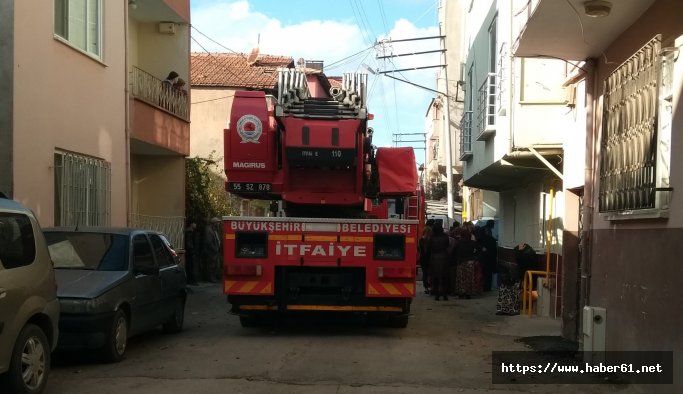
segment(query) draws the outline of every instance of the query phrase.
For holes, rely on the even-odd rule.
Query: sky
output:
[[[346,72],[368,72],[368,110],[376,117],[368,123],[374,130],[373,143],[377,146],[409,146],[424,148],[424,143],[408,141],[423,139],[420,135],[409,134],[425,132],[425,116],[429,104],[435,93],[388,77],[377,72],[440,65],[439,53],[380,59],[376,57],[439,49],[439,39],[389,43],[385,40],[438,36],[438,0],[191,0],[192,24],[192,52],[239,52],[248,53],[258,45],[261,54],[291,56],[296,62],[299,58],[324,61],[324,73],[329,76],[339,76]],[[435,90],[437,67],[420,70],[410,70],[388,74]],[[424,162],[424,149],[415,151],[418,164]],[[368,68],[378,74],[369,73]]]

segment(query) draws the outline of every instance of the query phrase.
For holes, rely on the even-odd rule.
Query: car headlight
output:
[[[99,298],[85,299],[68,298],[66,299],[60,299],[60,304],[61,312],[66,313],[92,313],[96,312],[102,303]]]

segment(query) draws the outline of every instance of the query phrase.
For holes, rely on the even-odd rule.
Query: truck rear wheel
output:
[[[405,314],[407,315],[392,316],[388,317],[386,324],[387,324],[387,327],[396,328],[406,328],[408,324],[409,319],[409,315]]]
[[[246,328],[259,326],[258,325],[258,319],[256,316],[250,315],[243,315],[239,316],[241,326]]]

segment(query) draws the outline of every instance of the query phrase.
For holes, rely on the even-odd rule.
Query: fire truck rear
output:
[[[405,327],[415,292],[417,230],[423,218],[417,194],[418,189],[415,158],[412,148],[374,148],[365,101],[367,74],[344,74],[341,86],[320,94],[320,89],[309,89],[306,72],[296,69],[280,69],[278,73],[278,98],[267,96],[262,92],[236,92],[233,102],[229,129],[225,130],[225,169],[228,180],[226,190],[245,198],[271,200],[278,217],[224,217],[224,290],[235,314],[239,315],[243,326],[253,325],[261,316],[277,313],[303,311],[361,312],[384,317],[392,326]],[[320,97],[311,96],[311,90],[315,90]]]

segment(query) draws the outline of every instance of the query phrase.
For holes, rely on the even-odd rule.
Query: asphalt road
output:
[[[204,284],[193,288],[187,304],[185,329],[181,334],[167,335],[159,330],[131,339],[126,359],[116,364],[101,364],[88,354],[77,353],[54,355],[47,394],[98,393],[269,393],[404,393],[503,392],[613,392],[630,393],[631,387],[552,385],[493,385],[491,381],[491,350],[526,350],[525,346],[511,336],[491,333],[490,328],[503,323],[505,317],[494,315],[495,295],[469,300],[436,301],[420,293],[413,304],[413,315],[407,329],[377,327],[360,318],[343,319],[320,316],[287,319],[275,325],[253,328],[242,328],[237,317],[227,314],[228,306],[219,286]]]

